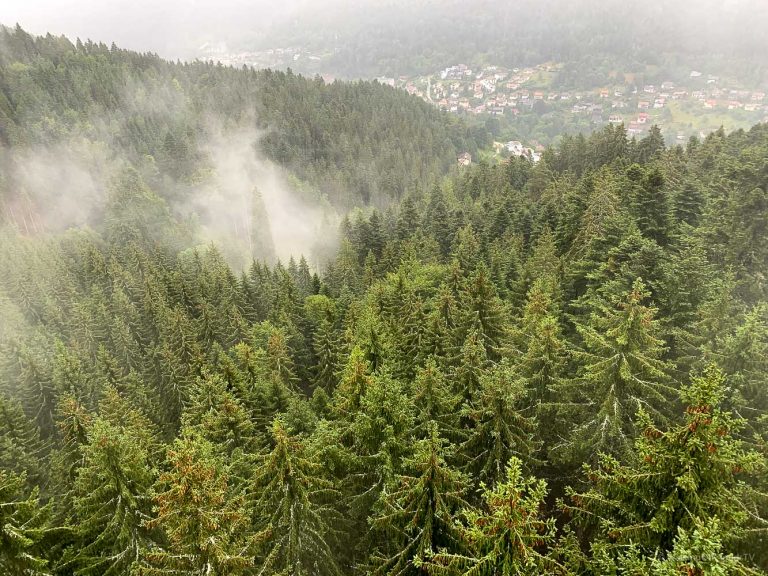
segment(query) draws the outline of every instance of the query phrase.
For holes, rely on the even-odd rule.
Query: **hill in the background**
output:
[[[259,35],[253,35],[251,44],[241,44],[235,48],[269,48],[297,46],[317,54],[317,60],[297,59],[298,65],[351,77],[426,73],[459,62],[519,66],[547,61],[600,63],[607,57],[626,66],[639,63],[673,67],[680,65],[715,68],[720,72],[737,72],[751,78],[764,78],[768,44],[763,31],[768,21],[768,5],[758,0],[708,0],[693,2],[594,0],[567,2],[563,0],[524,0],[506,3],[489,0],[392,0],[385,2],[349,2],[338,0],[312,4]]]

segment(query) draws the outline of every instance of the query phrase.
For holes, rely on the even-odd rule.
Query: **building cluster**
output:
[[[685,86],[669,81],[656,85],[634,85],[630,82],[583,91],[559,90],[540,88],[548,83],[542,80],[543,74],[552,72],[553,68],[549,63],[533,67],[508,69],[496,65],[475,69],[463,64],[457,64],[432,75],[419,77],[380,78],[380,82],[402,89],[448,112],[459,113],[515,116],[526,112],[543,112],[560,109],[575,115],[586,116],[593,124],[624,124],[631,135],[643,135],[652,124],[662,122],[659,115],[673,102],[705,110],[741,110],[748,113],[768,113],[764,92],[744,90],[725,86],[719,77],[692,71]]]

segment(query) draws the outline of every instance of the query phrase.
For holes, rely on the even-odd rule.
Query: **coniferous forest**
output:
[[[375,83],[327,83],[287,73],[176,63],[103,45],[31,36],[19,28],[0,32],[0,574],[28,576],[294,575],[461,576],[536,574],[664,576],[762,574],[768,566],[768,124],[667,149],[657,128],[639,142],[618,125],[585,137],[564,137],[535,165],[524,159],[456,167],[456,154],[488,145],[487,135],[406,95]],[[331,253],[318,265],[255,248],[244,267],[228,258],[229,247],[201,239],[194,219],[176,208],[211,179],[210,126],[214,120],[228,129],[255,122],[265,158],[289,172],[293,185],[340,215]],[[29,152],[60,148],[74,149],[83,171],[106,182],[102,199],[78,225],[57,230],[51,208],[26,188],[21,168]],[[269,215],[254,208],[252,238],[269,238]]]

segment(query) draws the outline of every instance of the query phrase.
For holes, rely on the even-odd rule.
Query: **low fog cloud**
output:
[[[310,264],[318,268],[334,249],[338,218],[329,205],[290,181],[290,175],[261,154],[259,144],[262,134],[247,126],[225,129],[213,120],[205,131],[209,134],[200,146],[206,168],[198,183],[181,186],[183,192],[169,200],[171,209],[180,219],[196,223],[197,239],[202,243],[215,242],[233,266],[240,268],[248,266],[253,258],[270,262],[305,256]],[[98,142],[76,137],[56,144],[15,149],[5,161],[6,175],[13,193],[2,201],[3,219],[14,224],[17,230],[27,235],[61,232],[72,227],[87,226],[98,228],[103,218],[110,181],[128,163],[118,156],[120,152],[104,133]],[[161,196],[164,190],[155,189]]]
[[[625,20],[642,22],[643,31],[661,27],[660,33],[669,33],[694,38],[710,38],[709,48],[717,51],[719,42],[742,41],[745,34],[755,36],[755,42],[764,36],[763,26],[768,25],[768,3],[764,0],[645,0],[639,3],[620,0],[520,0],[511,4],[490,0],[284,0],[280,3],[269,0],[67,0],[3,0],[0,23],[11,25],[17,22],[31,32],[41,34],[48,32],[109,43],[140,51],[154,51],[165,57],[186,59],[198,57],[200,45],[216,42],[237,50],[256,46],[267,47],[320,35],[342,38],[349,31],[364,27],[375,33],[381,33],[381,24],[395,36],[400,28],[418,27],[426,37],[442,31],[435,30],[434,23],[449,14],[452,28],[458,31],[471,27],[479,14],[492,14],[494,21],[508,22],[511,34],[516,22],[534,21],[537,28],[546,29],[546,22],[566,15],[576,26],[592,18],[621,28]],[[477,30],[479,44],[483,42],[483,30]]]
[[[100,146],[94,146],[84,141],[70,141],[57,144],[15,150],[6,165],[7,176],[12,188],[12,196],[2,202],[5,220],[15,223],[17,229],[26,234],[60,232],[69,228],[92,223],[104,208],[105,192],[108,179],[118,166]]]
[[[214,171],[209,185],[196,191],[191,198],[187,199],[181,209],[196,214],[205,235],[211,240],[225,247],[236,241],[238,245],[237,254],[249,261],[251,253],[258,258],[265,259],[270,255],[262,253],[268,241],[274,251],[273,256],[283,261],[304,256],[317,267],[335,243],[336,217],[328,205],[313,198],[305,198],[290,184],[288,173],[263,156],[259,150],[260,133],[253,129],[242,127],[234,130],[210,129],[211,135],[203,149],[212,163]],[[261,202],[268,218],[266,223],[258,216]],[[258,229],[267,225],[269,230]]]

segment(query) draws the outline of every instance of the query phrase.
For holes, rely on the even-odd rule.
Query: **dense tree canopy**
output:
[[[13,575],[188,574],[734,574],[766,570],[766,383],[768,379],[768,245],[765,232],[768,125],[710,137],[670,151],[652,142],[629,140],[621,127],[554,147],[535,166],[522,159],[437,171],[450,161],[461,127],[394,93],[370,84],[325,84],[289,74],[233,70],[206,64],[169,64],[151,56],[3,30],[0,69],[0,109],[4,159],[45,139],[67,143],[87,129],[96,109],[113,124],[113,142],[102,141],[123,163],[110,171],[108,198],[89,225],[44,233],[21,211],[23,193],[1,172],[3,221],[0,246],[0,571]],[[408,179],[388,203],[353,211],[339,226],[337,250],[326,266],[311,267],[305,260],[251,262],[239,269],[228,265],[221,245],[200,243],[195,221],[169,208],[205,161],[196,156],[201,114],[214,109],[226,118],[245,114],[245,101],[286,135],[264,141],[270,155],[289,166],[295,160],[316,187],[342,165],[350,181],[381,187],[380,175]],[[136,106],[136,98],[174,89],[185,96],[173,122]],[[398,137],[410,172],[381,160]],[[381,172],[366,171],[359,154],[371,154]],[[299,159],[325,138],[313,162]]]

